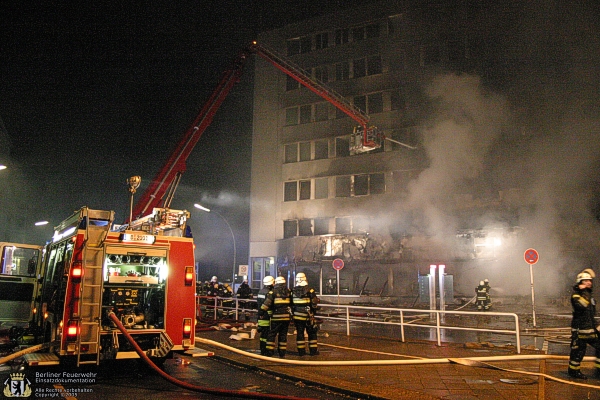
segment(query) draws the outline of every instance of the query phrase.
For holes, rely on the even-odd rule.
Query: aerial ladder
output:
[[[195,120],[185,133],[162,168],[151,182],[134,206],[132,202],[129,222],[145,215],[154,208],[164,207],[169,208],[182,175],[186,168],[187,159],[200,138],[212,121],[218,109],[233,87],[240,80],[246,60],[253,54],[258,55],[349,116],[360,125],[354,131],[352,148],[356,153],[370,151],[380,147],[383,140],[395,141],[386,137],[375,127],[369,125],[369,116],[341,95],[314,78],[300,67],[284,57],[255,42],[243,49],[230,68],[226,70],[217,86],[203,106]],[[396,141],[396,143],[414,149],[410,146]]]

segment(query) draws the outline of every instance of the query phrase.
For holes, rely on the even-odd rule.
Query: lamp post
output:
[[[213,210],[211,210],[201,205],[196,203],[194,207],[209,213],[212,212],[219,216],[226,224],[232,236],[233,246],[233,257],[232,280],[232,290],[234,290],[235,284],[236,262],[236,242],[234,233],[229,223],[225,217],[219,213]]]

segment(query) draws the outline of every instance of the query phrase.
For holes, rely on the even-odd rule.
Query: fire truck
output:
[[[173,351],[185,351],[194,347],[195,300],[194,245],[192,238],[186,236],[187,211],[156,208],[147,216],[124,226],[114,225],[114,212],[83,207],[57,226],[51,241],[45,248],[45,256],[40,270],[41,284],[36,301],[35,323],[42,343],[52,343],[48,352],[27,354],[24,359],[31,366],[57,364],[64,361],[79,366],[83,364],[99,364],[103,361],[140,357],[112,319],[114,315],[147,356],[159,364],[171,356]]]
[[[31,320],[33,316],[33,301],[39,285],[37,268],[41,261],[43,246],[28,244],[0,242],[0,324],[11,328],[26,326]]]

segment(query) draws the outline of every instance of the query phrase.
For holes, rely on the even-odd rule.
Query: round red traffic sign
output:
[[[533,264],[537,263],[539,260],[539,255],[537,251],[534,249],[530,248],[526,250],[524,254],[524,258],[527,263],[532,265]]]
[[[332,265],[335,270],[341,270],[344,266],[344,261],[341,259],[337,258],[333,260]]]

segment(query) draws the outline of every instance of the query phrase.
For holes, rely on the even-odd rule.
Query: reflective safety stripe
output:
[[[276,305],[285,304],[290,304],[290,299],[288,298],[276,298],[275,297],[274,302]]]

